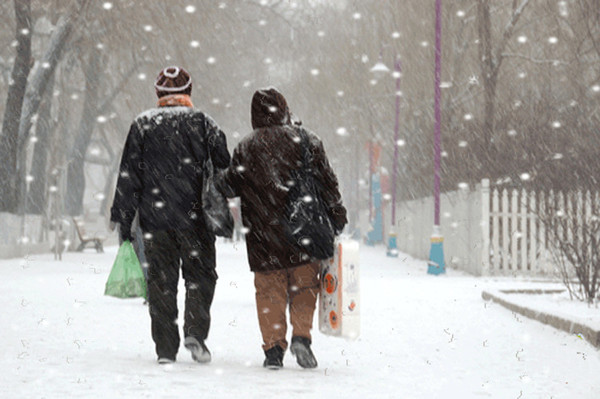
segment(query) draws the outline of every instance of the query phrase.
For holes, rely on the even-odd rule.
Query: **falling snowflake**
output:
[[[336,134],[338,134],[340,136],[347,136],[348,134],[348,132],[346,128],[344,127],[340,127],[336,130]]]

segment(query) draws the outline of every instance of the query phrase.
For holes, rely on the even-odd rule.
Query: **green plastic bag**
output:
[[[119,249],[114,263],[105,286],[105,295],[121,298],[127,298],[142,297],[147,299],[147,290],[146,281],[141,266],[134,249],[130,241],[126,240],[122,244]]]

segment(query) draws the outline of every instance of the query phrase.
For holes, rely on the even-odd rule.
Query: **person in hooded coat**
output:
[[[216,169],[224,169],[229,165],[230,159],[224,134],[209,116],[195,109],[191,101],[192,79],[188,72],[179,67],[171,66],[162,70],[155,83],[158,107],[143,112],[132,123],[124,146],[114,200],[111,210],[111,224],[119,226],[120,239],[133,241],[131,226],[137,211],[144,236],[144,250],[148,267],[148,294],[152,336],[160,364],[175,362],[180,342],[178,324],[177,292],[180,267],[185,281],[186,290],[184,320],[184,346],[191,351],[193,359],[202,363],[211,361],[211,355],[205,343],[210,328],[210,310],[217,278],[215,258],[215,235],[206,228],[201,206],[201,198],[204,162],[209,154]]]
[[[283,218],[289,187],[293,182],[293,171],[302,165],[301,128],[308,137],[314,176],[324,189],[321,195],[326,204],[336,234],[340,233],[347,222],[346,215],[338,188],[337,179],[329,163],[321,140],[314,134],[293,123],[284,96],[273,87],[255,91],[251,105],[251,118],[253,131],[242,140],[234,150],[231,165],[224,174],[224,181],[231,191],[228,196],[239,196],[241,200],[242,221],[247,232],[245,237],[250,270],[255,273],[256,304],[265,355],[264,367],[275,369],[282,367],[284,354],[288,346],[286,339],[286,310],[288,303],[292,330],[291,351],[302,368],[313,368],[318,365],[311,348],[311,330],[319,287],[320,263],[285,239],[284,229],[280,222]]]

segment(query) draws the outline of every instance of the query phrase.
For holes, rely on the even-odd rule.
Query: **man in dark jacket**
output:
[[[201,208],[202,166],[209,152],[215,168],[225,169],[229,164],[230,158],[223,133],[209,116],[194,109],[190,99],[192,84],[191,77],[182,67],[166,67],[159,75],[155,83],[156,92],[159,98],[158,107],[140,114],[132,124],[124,147],[114,201],[111,211],[111,221],[119,225],[120,235],[123,240],[132,240],[131,225],[137,211],[144,236],[145,255],[148,263],[148,290],[152,337],[155,343],[159,363],[175,362],[180,342],[177,320],[177,291],[180,264],[186,287],[184,326],[184,346],[192,352],[193,359],[199,362],[209,362],[212,356],[205,344],[210,325],[210,310],[217,278],[215,259],[215,237],[206,227]]]
[[[310,347],[312,322],[319,288],[320,263],[311,258],[295,245],[290,245],[285,238],[282,222],[289,187],[294,184],[293,178],[295,169],[302,165],[301,129],[308,137],[311,156],[311,168],[319,187],[325,188],[320,193],[326,205],[336,234],[340,233],[346,223],[346,211],[342,204],[337,179],[326,157],[322,142],[316,135],[292,124],[286,100],[275,88],[256,91],[252,99],[251,112],[253,132],[244,138],[235,149],[231,165],[225,173],[224,180],[232,190],[231,194],[241,197],[242,222],[247,229],[246,242],[250,268],[255,273],[256,305],[266,358],[263,366],[274,369],[282,367],[283,356],[288,344],[286,340],[286,309],[288,302],[292,332],[291,350],[300,366],[306,368],[317,367],[317,362]]]

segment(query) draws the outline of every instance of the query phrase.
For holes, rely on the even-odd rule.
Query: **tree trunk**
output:
[[[17,206],[16,186],[14,177],[17,169],[17,147],[20,121],[28,77],[31,69],[31,51],[32,21],[30,0],[14,0],[16,19],[16,29],[17,51],[11,75],[11,82],[9,86],[0,140],[0,158],[2,162],[0,169],[0,211],[16,212]]]
[[[27,198],[27,213],[40,215],[45,213],[46,205],[46,192],[48,155],[50,147],[50,139],[53,126],[51,114],[54,84],[55,78],[53,74],[49,83],[40,106],[38,120],[36,124],[36,135],[37,141],[35,144],[31,168],[31,174],[33,178]]]
[[[26,154],[25,148],[31,129],[33,116],[37,114],[44,93],[52,75],[54,75],[57,65],[61,58],[67,43],[77,21],[88,4],[90,0],[77,0],[75,4],[71,9],[67,17],[61,17],[50,39],[49,45],[41,61],[40,65],[28,86],[26,95],[22,110],[22,114],[19,122],[18,137],[16,152],[17,159],[16,166],[16,171],[13,175],[15,190],[17,197],[15,201],[20,210],[24,212],[24,206],[25,202],[22,197],[26,195],[25,177],[27,169]]]
[[[85,176],[84,171],[85,155],[87,151],[95,125],[99,103],[99,83],[101,79],[102,67],[102,55],[101,50],[94,49],[85,68],[86,83],[85,96],[82,115],[77,136],[70,155],[67,172],[66,210],[69,215],[74,216],[83,215],[83,198],[85,190]]]
[[[495,106],[496,70],[492,49],[493,47],[491,33],[491,21],[489,0],[479,0],[478,5],[478,21],[479,49],[480,67],[484,91],[484,115],[483,129],[484,149],[489,155],[494,129]]]

